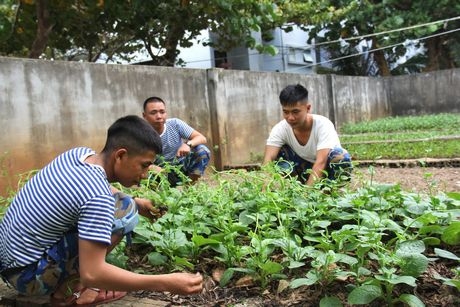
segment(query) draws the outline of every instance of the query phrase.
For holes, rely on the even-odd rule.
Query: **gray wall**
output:
[[[218,170],[227,165],[245,164],[263,153],[266,138],[272,126],[282,118],[278,97],[279,92],[288,84],[301,83],[309,89],[312,112],[330,117],[338,128],[345,123],[367,120],[394,115],[446,112],[460,112],[459,93],[460,70],[448,70],[429,74],[391,78],[374,78],[319,75],[308,75],[216,69],[191,69],[144,66],[112,65],[20,59],[0,57],[0,123],[2,127],[0,161],[2,172],[0,176],[0,194],[7,188],[15,188],[17,174],[40,168],[61,152],[75,146],[89,146],[97,150],[102,149],[108,126],[119,117],[130,114],[141,115],[143,99],[153,95],[165,98],[169,117],[179,117],[204,134],[208,139],[209,147],[213,149],[213,163]]]
[[[356,77],[348,76],[340,76],[332,75],[332,89],[334,105],[335,124],[339,127],[345,123],[351,123],[370,120],[391,115],[391,107],[386,92],[385,83],[383,78]]]
[[[460,112],[460,68],[453,70],[448,70],[405,76],[401,76],[390,78],[386,78],[388,98],[391,104],[392,116],[413,115],[439,113]]]

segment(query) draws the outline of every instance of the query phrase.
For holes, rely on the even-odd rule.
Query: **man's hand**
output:
[[[185,295],[193,294],[202,292],[203,286],[203,276],[199,273],[194,274],[188,273],[172,273],[165,275],[163,286],[167,292],[171,292],[176,294]]]
[[[155,173],[159,173],[163,171],[163,167],[162,169],[160,166],[153,164],[149,167],[149,170],[153,171]]]
[[[166,213],[167,209],[165,206],[155,207],[151,201],[147,199],[143,198],[139,198],[135,197],[134,200],[138,206],[138,210],[139,214],[147,218],[153,222],[155,221]]]
[[[186,156],[190,153],[191,149],[187,144],[183,143],[179,148],[176,154],[177,157],[181,157]]]

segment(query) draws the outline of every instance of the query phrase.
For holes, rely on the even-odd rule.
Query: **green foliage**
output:
[[[408,130],[404,131],[398,131],[382,133],[380,132],[362,133],[346,134],[340,136],[341,141],[345,143],[359,142],[368,141],[403,141],[418,140],[423,139],[427,140],[439,138],[450,138],[453,136],[457,136],[460,132],[458,128],[454,126],[449,126],[447,127],[443,127],[435,128],[428,130],[424,130],[412,131]]]
[[[446,113],[444,114],[438,114],[415,116],[387,117],[371,121],[356,123],[346,124],[340,129],[342,133],[346,134],[369,133],[379,133],[381,134],[391,132],[402,132],[418,130],[431,130],[438,131],[450,127],[460,134],[460,114],[454,114]]]
[[[265,46],[255,42],[251,35],[251,31],[263,31],[271,28],[282,22],[281,17],[275,10],[271,2],[247,0],[229,1],[216,0],[208,1],[173,0],[169,1],[147,0],[121,1],[108,0],[98,1],[68,1],[53,0],[42,2],[44,14],[37,14],[38,1],[20,1],[18,6],[12,6],[13,1],[8,1],[10,5],[0,6],[0,31],[0,55],[17,56],[28,56],[35,40],[45,41],[45,49],[36,51],[42,58],[51,59],[93,61],[123,61],[132,62],[138,52],[151,56],[153,64],[171,66],[179,60],[177,46],[188,47],[192,45],[192,40],[200,34],[201,30],[210,29],[220,37],[215,48],[225,51],[233,47],[244,45],[271,54],[278,52],[274,46]],[[49,24],[48,31],[37,32],[38,24]],[[202,44],[210,44],[205,40]]]
[[[436,248],[439,256],[458,259],[446,244],[458,244],[458,219],[460,215],[460,202],[441,193],[428,196],[405,192],[395,185],[367,185],[357,190],[349,190],[345,187],[338,188],[330,185],[327,193],[317,187],[307,187],[290,178],[285,178],[275,171],[275,165],[268,165],[261,170],[248,172],[241,170],[215,173],[207,182],[200,181],[194,185],[176,188],[144,182],[139,189],[126,192],[146,197],[168,206],[168,212],[153,224],[144,219],[136,229],[135,244],[147,244],[153,249],[148,256],[149,264],[159,268],[199,270],[204,258],[227,268],[221,280],[221,286],[229,285],[244,275],[251,276],[255,283],[266,289],[273,280],[284,279],[290,282],[292,288],[307,286],[313,287],[323,295],[321,306],[339,306],[340,300],[331,291],[338,280],[350,284],[353,288],[347,300],[351,304],[362,304],[378,302],[392,306],[400,302],[413,306],[423,306],[419,298],[413,295],[409,289],[415,287],[417,281],[435,259],[427,257],[428,249]],[[437,276],[445,279],[446,285],[457,285],[458,276]]]
[[[437,35],[458,28],[458,20],[447,22],[440,22],[422,27],[416,27],[402,31],[392,31],[397,29],[435,22],[457,17],[460,6],[459,2],[453,0],[431,1],[404,1],[394,0],[380,1],[311,0],[307,1],[278,1],[279,7],[287,20],[300,25],[307,25],[310,30],[310,39],[320,44],[328,43],[322,47],[327,49],[332,58],[346,57],[345,59],[332,62],[337,74],[362,75],[384,75],[419,72],[423,70],[435,70],[452,68],[460,66],[458,54],[460,51],[459,32],[448,33],[441,35]],[[411,62],[399,67],[397,60],[408,51],[410,47],[402,44],[408,40],[412,40],[415,48],[423,46],[427,48],[426,56],[419,56]],[[358,46],[363,40],[354,37],[367,36],[367,45],[372,49],[387,48],[357,57],[359,51]],[[425,40],[417,41],[429,36],[434,36]],[[382,32],[386,34],[373,35]],[[373,66],[377,66],[376,72]]]
[[[14,5],[16,1],[10,0],[4,0],[0,5],[0,41],[4,41],[10,37],[13,33],[13,27],[17,5]]]
[[[384,143],[348,144],[344,143],[344,145],[351,154],[352,152],[353,159],[360,160],[389,159],[419,159],[428,157],[431,158],[457,158],[460,151],[460,144],[459,140],[434,140],[430,141],[424,141],[407,143],[403,142]]]
[[[458,139],[460,135],[460,114],[435,114],[430,115],[381,118],[373,121],[369,121],[352,124],[346,124],[341,128],[341,132],[346,134],[341,136],[341,142],[346,149],[350,152],[355,160],[394,159],[445,158],[456,158],[460,149],[460,143]]]
[[[384,306],[425,306],[415,294],[413,289],[423,274],[427,274],[431,264],[447,259],[453,266],[450,273],[432,275],[446,285],[460,290],[460,255],[455,254],[460,243],[460,193],[431,193],[427,195],[402,191],[399,185],[376,185],[369,182],[356,189],[324,181],[313,187],[308,187],[291,178],[277,172],[275,164],[270,164],[257,171],[234,170],[216,173],[194,184],[172,188],[165,176],[152,174],[137,189],[118,188],[131,195],[150,199],[158,206],[167,206],[167,213],[153,223],[143,218],[135,230],[133,244],[147,247],[142,268],[149,267],[157,271],[186,270],[200,271],[210,269],[203,264],[207,261],[226,269],[219,283],[223,287],[233,283],[243,276],[250,276],[255,284],[266,290],[273,281],[282,279],[290,283],[290,288],[309,287],[321,294],[320,306],[340,306],[346,304],[376,304]],[[435,120],[428,116],[416,123],[412,118],[401,119],[404,125],[392,121],[384,126],[393,131],[393,126],[423,129],[436,126],[439,121],[455,123],[458,118],[440,114]],[[115,265],[124,266],[127,259],[123,244],[106,259]],[[346,283],[351,291],[344,302],[333,293],[337,282]],[[23,176],[18,185],[22,186],[35,171]]]

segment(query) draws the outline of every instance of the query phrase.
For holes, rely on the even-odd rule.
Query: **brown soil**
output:
[[[395,184],[399,184],[403,190],[431,194],[438,192],[460,192],[460,168],[453,168],[446,167],[442,168],[428,167],[413,167],[391,168],[375,166],[373,170],[374,174],[369,168],[358,168],[354,170],[352,184],[359,186],[365,182],[371,181],[375,183]]]

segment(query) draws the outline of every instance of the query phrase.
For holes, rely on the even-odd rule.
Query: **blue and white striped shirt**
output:
[[[36,261],[68,231],[74,228],[78,228],[79,238],[110,244],[111,232],[114,216],[114,199],[105,172],[101,167],[83,162],[87,157],[95,152],[88,148],[81,147],[70,150],[60,155],[28,181],[22,189],[17,193],[0,224],[0,257],[1,269],[25,266]]]
[[[162,142],[162,155],[165,159],[167,161],[171,162],[176,156],[177,151],[184,141],[189,139],[194,130],[193,128],[183,121],[179,119],[175,118],[171,118],[166,120],[164,132],[160,135]]]

